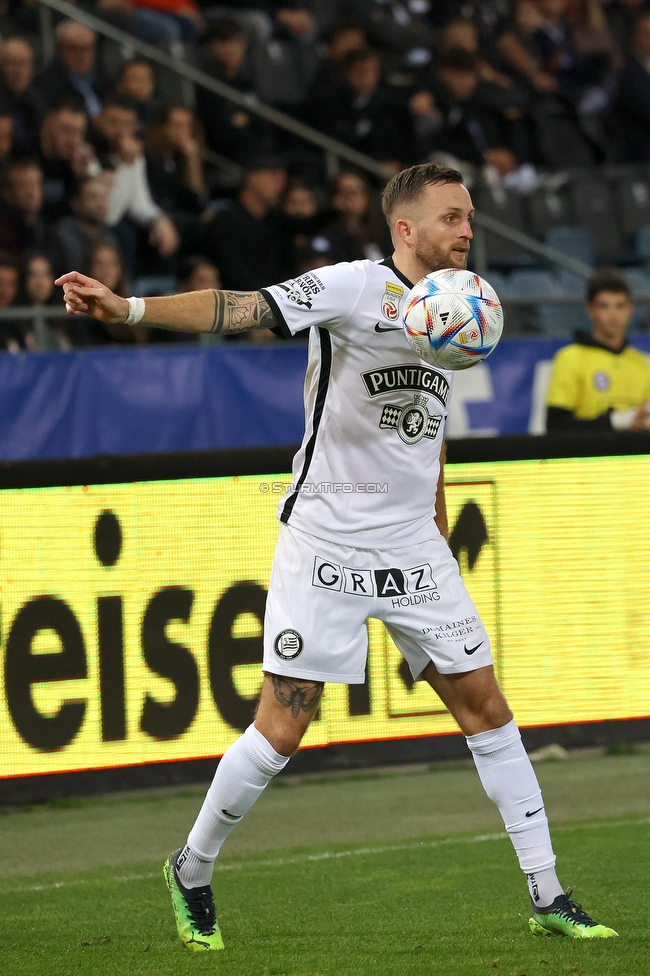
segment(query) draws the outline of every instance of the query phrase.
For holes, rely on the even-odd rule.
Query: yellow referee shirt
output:
[[[626,345],[619,352],[615,352],[598,343],[588,333],[577,333],[577,341],[559,350],[553,360],[552,373],[547,396],[547,406],[560,408],[571,412],[577,420],[592,420],[612,409],[618,411],[640,406],[650,399],[650,363],[642,353]]]

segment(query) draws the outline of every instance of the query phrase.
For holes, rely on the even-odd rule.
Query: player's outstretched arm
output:
[[[220,291],[212,289],[169,296],[146,298],[144,308],[144,314],[138,321],[141,325],[179,331],[219,334],[235,333],[255,329],[274,328],[279,324],[261,292]],[[85,313],[107,324],[125,324],[130,312],[129,301],[116,295],[98,281],[78,272],[70,272],[57,279],[55,284],[63,287],[66,309],[71,315]]]

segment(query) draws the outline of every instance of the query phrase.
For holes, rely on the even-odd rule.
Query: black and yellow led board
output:
[[[2,649],[0,683],[0,779],[218,757],[250,721],[261,678],[261,625],[278,524],[273,513],[291,478],[280,472],[261,475],[143,480],[126,483],[4,489],[0,494],[0,630]],[[491,637],[500,681],[520,725],[528,727],[648,718],[650,710],[650,455],[464,462],[447,466],[447,492],[452,548]],[[330,685],[303,744],[308,748],[449,734],[458,728],[426,684],[413,682],[381,624],[371,620],[367,685],[353,687]]]

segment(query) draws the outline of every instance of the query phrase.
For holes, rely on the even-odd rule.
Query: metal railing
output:
[[[51,56],[54,51],[51,10],[56,11],[87,26],[96,32],[173,72],[186,81],[204,88],[319,148],[325,155],[325,170],[329,177],[336,176],[341,159],[376,177],[386,180],[393,175],[381,163],[262,102],[253,95],[244,93],[173,56],[160,48],[142,41],[93,15],[63,0],[38,0],[41,17],[42,44],[44,55]],[[473,246],[474,263],[478,273],[485,276],[488,270],[486,230],[517,245],[540,258],[560,266],[584,279],[589,278],[594,270],[587,264],[514,228],[479,210],[474,217],[475,235]],[[237,164],[220,157],[221,163],[231,167],[233,173],[237,172]]]
[[[540,307],[557,307],[560,318],[562,309],[568,307],[582,307],[582,298],[564,295],[528,297],[512,295],[500,297],[506,316],[507,335],[514,337],[554,337],[569,336],[575,326],[555,327],[550,331],[539,322],[538,314]],[[31,321],[38,350],[47,352],[60,348],[55,332],[49,324],[52,319],[63,325],[84,319],[95,322],[89,316],[83,315],[70,319],[62,304],[46,306],[14,306],[0,309],[0,326],[5,322]],[[645,331],[650,327],[650,295],[633,298],[635,305],[643,311],[643,315],[638,314],[631,327]],[[211,345],[222,338],[200,333],[198,340],[200,345]],[[188,333],[188,342],[193,340]]]

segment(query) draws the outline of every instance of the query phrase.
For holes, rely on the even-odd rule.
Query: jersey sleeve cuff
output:
[[[276,328],[271,329],[272,332],[284,339],[289,339],[293,337],[293,334],[288,326],[281,310],[275,299],[267,288],[259,289],[273,312],[278,324]]]

